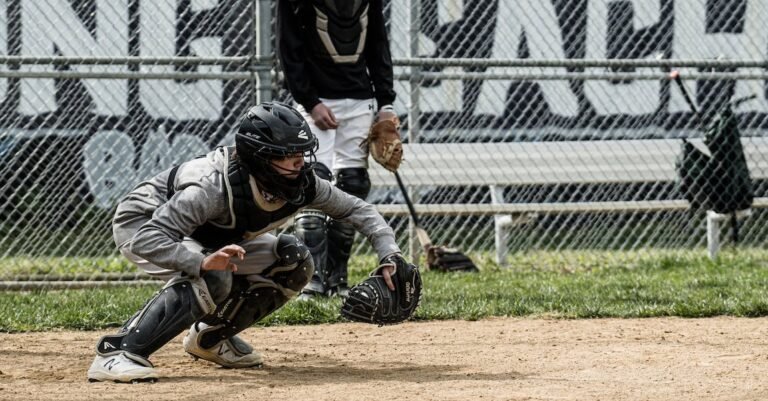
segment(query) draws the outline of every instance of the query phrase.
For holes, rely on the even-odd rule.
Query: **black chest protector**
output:
[[[309,36],[313,42],[309,48],[324,50],[334,63],[357,63],[365,47],[366,38],[368,33],[368,14],[369,4],[368,0],[312,0],[313,13],[314,21],[306,21],[308,27],[314,27],[316,34],[310,32]]]
[[[225,187],[225,194],[231,201],[232,213],[234,221],[230,228],[218,226],[208,222],[198,227],[190,236],[208,249],[215,250],[227,245],[242,242],[245,232],[259,232],[271,224],[290,216],[314,200],[316,192],[315,179],[314,175],[310,176],[309,185],[305,191],[304,203],[300,204],[287,203],[279,209],[271,212],[261,209],[255,201],[249,181],[248,171],[230,155],[226,180],[230,185]],[[168,182],[168,200],[175,194],[172,185],[178,165],[171,171]]]

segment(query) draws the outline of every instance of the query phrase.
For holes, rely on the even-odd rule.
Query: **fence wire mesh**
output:
[[[768,5],[753,1],[421,0],[384,0],[395,67],[397,100],[406,146],[406,163],[401,171],[432,240],[470,252],[518,252],[579,250],[634,255],[656,249],[677,253],[705,252],[707,241],[707,208],[730,212],[727,206],[744,206],[743,172],[736,171],[740,153],[727,152],[707,131],[732,103],[731,125],[716,132],[736,133],[742,145],[753,199],[750,215],[739,214],[737,227],[727,217],[717,230],[722,242],[761,248],[765,245],[766,137],[768,105],[765,91]],[[135,270],[120,259],[111,238],[110,221],[116,200],[142,179],[215,147],[232,143],[237,120],[248,106],[262,100],[286,98],[274,61],[273,6],[271,1],[0,0],[0,215],[0,279],[35,281],[40,279],[108,281],[133,277]],[[402,197],[391,176],[372,165],[374,190],[368,199],[386,213],[403,249],[417,249],[409,240],[409,222]],[[689,150],[692,187],[682,192],[675,164],[684,154],[683,138],[697,150]],[[698,113],[694,113],[680,87],[667,74],[677,69]],[[354,252],[371,251],[360,238]]]

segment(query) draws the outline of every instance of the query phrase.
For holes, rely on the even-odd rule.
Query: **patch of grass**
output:
[[[38,276],[73,276],[88,277],[95,274],[108,273],[137,273],[137,267],[120,255],[105,257],[94,257],[90,258],[80,257],[10,257],[0,258],[0,280],[14,280],[19,277]]]
[[[768,275],[766,250],[742,250],[725,252],[715,262],[694,253],[683,254],[673,251],[649,251],[625,253],[592,251],[539,252],[511,256],[509,268],[501,268],[490,260],[490,255],[472,255],[483,271],[479,273],[457,273],[423,272],[424,290],[422,303],[415,316],[416,320],[462,319],[471,320],[494,316],[542,316],[560,318],[649,317],[660,316],[699,317],[725,315],[754,317],[768,315]],[[0,293],[0,331],[7,332],[61,329],[98,329],[118,326],[135,312],[160,286],[54,291],[9,292]],[[339,322],[340,299],[323,299],[309,302],[291,302],[259,323],[263,325],[316,324]],[[354,256],[350,274],[350,283],[359,282],[376,265],[375,257],[370,256]],[[88,265],[88,261],[69,261],[63,265],[76,266]],[[127,271],[121,262],[116,262],[115,271]]]

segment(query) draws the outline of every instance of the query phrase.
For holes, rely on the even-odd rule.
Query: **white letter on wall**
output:
[[[441,80],[438,86],[420,88],[420,107],[422,112],[457,111],[462,109],[463,84],[461,80]],[[408,2],[398,1],[391,1],[390,20],[396,23],[390,23],[390,46],[393,58],[406,58],[413,57],[410,53],[410,36],[409,31],[411,16]],[[438,24],[443,25],[461,18],[463,7],[463,0],[442,0],[437,3],[438,11]],[[395,109],[401,112],[407,111],[410,97],[410,82],[395,80],[394,86],[397,93]],[[432,57],[436,47],[435,43],[421,32],[419,38],[419,54],[414,57],[421,55]],[[447,67],[441,70],[446,73],[455,73],[462,72],[463,68]],[[394,73],[404,73],[410,71],[410,67],[394,67]],[[427,18],[422,14],[421,19]]]
[[[128,55],[128,0],[97,0],[96,33],[94,38],[78,17],[67,0],[49,0],[45,2],[24,0],[21,7],[22,43],[21,56],[54,56],[54,45],[60,50],[63,56],[76,57],[123,57]],[[127,81],[123,79],[84,79],[83,83],[89,91],[96,106],[95,113],[105,115],[125,115],[127,111]],[[52,111],[56,108],[54,79],[27,79],[21,80],[21,96],[19,113],[31,115]],[[126,66],[115,66],[99,65],[95,66],[75,65],[70,68],[75,71],[116,72],[128,71]],[[21,71],[52,71],[52,65],[21,66]]]
[[[722,55],[727,59],[752,60],[761,60],[765,58],[768,45],[768,9],[764,2],[747,1],[743,34],[721,33],[707,34],[706,29],[706,10],[702,2],[686,1],[675,1],[673,58],[682,59],[714,59]],[[764,112],[768,111],[765,95],[764,81],[736,81],[734,99],[757,94],[757,99],[743,103],[738,110],[743,112],[750,111]],[[690,111],[682,95],[676,88],[671,91],[669,112]],[[761,68],[754,69],[741,69],[740,72],[750,72],[755,73],[764,72]],[[695,72],[691,69],[681,69],[681,76],[685,77],[686,72]],[[691,81],[689,88],[694,86]]]
[[[141,80],[140,85],[140,100],[149,115],[155,118],[169,118],[179,120],[200,119],[217,120],[223,108],[223,80],[197,80],[192,83],[177,83],[173,80]],[[141,10],[141,31],[140,36],[142,57],[171,57],[176,55],[176,32],[177,6],[175,1],[142,1],[140,6]],[[221,38],[202,38],[191,41],[190,46],[196,56],[205,57],[221,57]],[[141,71],[154,73],[173,71],[173,69],[165,66],[141,65]],[[199,66],[197,70],[202,73],[214,73],[222,71],[220,66]],[[204,4],[193,1],[193,11],[199,11],[199,6]]]
[[[516,58],[521,36],[525,32],[531,59],[565,59],[561,30],[556,13],[551,1],[531,0],[505,0],[498,2],[498,9],[492,53],[492,58],[509,59]],[[544,97],[554,114],[566,116],[576,116],[578,112],[578,102],[567,81],[540,80],[535,82],[540,86]],[[488,80],[483,82],[475,113],[484,113],[500,115],[505,109],[510,80]],[[509,69],[495,67],[486,69],[488,73],[501,73]],[[539,72],[538,68],[516,68],[520,73]],[[563,68],[547,69],[561,74],[567,71]]]
[[[615,84],[605,80],[587,80],[584,84],[585,94],[599,115],[621,114],[626,115],[636,115],[649,114],[655,112],[659,105],[660,85],[659,81],[641,80],[635,80],[629,83],[623,83]],[[586,46],[586,59],[607,59],[608,5],[616,0],[591,0],[588,4]],[[658,21],[660,14],[659,3],[646,0],[632,0],[633,14],[633,29],[638,30],[646,26],[652,25]],[[584,73],[599,73],[606,70],[603,68],[587,68]],[[650,72],[651,69],[637,69],[638,72],[646,71]],[[647,58],[654,58],[653,54]]]

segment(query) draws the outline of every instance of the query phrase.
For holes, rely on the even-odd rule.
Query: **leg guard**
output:
[[[281,234],[276,242],[275,253],[278,258],[276,262],[262,273],[258,279],[249,281],[244,276],[236,276],[232,291],[229,296],[214,313],[200,320],[211,328],[200,334],[200,346],[204,348],[211,348],[223,340],[228,339],[270,314],[282,306],[291,298],[298,294],[308,283],[313,273],[312,260],[309,249],[293,236]]]
[[[167,283],[124,327],[119,334],[103,336],[97,345],[97,353],[102,356],[111,355],[124,352],[131,355],[136,355],[144,359],[164,345],[179,334],[196,320],[213,311],[215,306],[207,285],[202,279],[191,280],[187,278],[174,278]]]
[[[328,222],[328,257],[327,268],[329,272],[327,281],[328,288],[344,296],[348,286],[347,280],[348,261],[354,240],[355,230],[351,225],[334,220]],[[336,186],[349,194],[365,199],[370,191],[371,183],[366,168],[346,168],[336,171]]]
[[[306,244],[312,256],[314,267],[314,273],[308,285],[305,287],[303,292],[310,295],[325,295],[327,291],[327,280],[328,274],[326,261],[327,257],[328,244],[327,239],[327,216],[322,212],[315,210],[306,210],[295,217],[294,232],[296,236]],[[332,180],[332,172],[322,163],[315,163],[313,167],[316,175],[321,178],[329,181]]]
[[[328,289],[327,284],[328,272],[326,263],[328,252],[328,230],[326,221],[327,217],[321,212],[313,210],[305,210],[304,212],[297,215],[295,219],[294,231],[296,236],[304,242],[308,248],[311,254],[314,266],[314,273],[311,280],[308,285],[304,288],[303,292],[312,295],[324,295]]]

